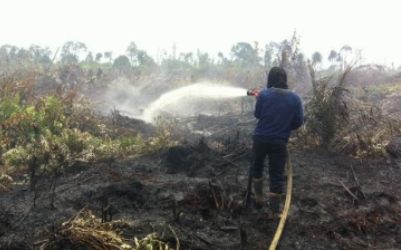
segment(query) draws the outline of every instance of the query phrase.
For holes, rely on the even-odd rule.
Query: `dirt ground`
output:
[[[105,216],[104,208],[108,207],[106,215],[114,221],[120,220],[126,222],[118,231],[127,239],[140,238],[154,232],[158,233],[160,239],[170,243],[171,247],[176,248],[178,238],[181,249],[267,249],[278,222],[268,218],[266,209],[243,209],[242,203],[245,196],[251,155],[251,133],[255,122],[250,115],[223,117],[199,117],[180,121],[180,140],[186,142],[158,154],[90,165],[86,163],[78,164],[56,180],[53,208],[50,202],[52,198],[51,181],[42,177],[40,192],[30,192],[27,183],[20,177],[21,184],[14,187],[11,191],[0,194],[0,249],[38,249],[48,241],[60,242],[55,249],[85,249],[63,239],[57,232],[62,223],[75,215],[83,208],[90,210],[97,217]],[[294,169],[294,185],[292,202],[284,233],[278,249],[401,249],[401,162],[394,159],[368,159],[360,160],[314,148],[306,148],[290,143],[291,158]],[[36,195],[36,207],[32,206]]]

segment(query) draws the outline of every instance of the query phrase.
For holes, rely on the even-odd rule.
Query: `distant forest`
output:
[[[0,75],[27,72],[34,72],[45,75],[46,81],[54,82],[73,86],[87,84],[91,85],[106,84],[119,77],[125,77],[134,83],[138,81],[145,82],[164,81],[167,89],[203,80],[226,81],[234,85],[249,87],[265,84],[267,70],[273,66],[282,66],[287,70],[291,87],[302,92],[311,82],[309,70],[312,69],[322,76],[336,73],[340,74],[346,68],[351,66],[355,68],[346,80],[357,86],[365,86],[378,83],[394,82],[401,78],[401,69],[390,68],[382,65],[361,65],[359,53],[347,44],[336,50],[332,50],[328,55],[323,55],[317,51],[311,55],[301,53],[300,38],[294,33],[291,38],[280,42],[271,42],[265,45],[261,45],[257,43],[239,42],[233,45],[229,54],[218,53],[217,56],[202,51],[183,53],[177,53],[174,48],[170,51],[164,51],[159,58],[155,58],[132,42],[127,46],[126,53],[122,55],[115,55],[110,51],[94,53],[83,43],[78,41],[68,41],[56,51],[52,51],[48,48],[33,45],[28,48],[23,48],[11,45],[1,45],[0,50]],[[51,71],[55,74],[47,74]]]

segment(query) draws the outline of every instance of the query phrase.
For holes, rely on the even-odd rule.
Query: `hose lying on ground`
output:
[[[290,159],[290,155],[287,151],[287,186],[286,197],[284,206],[279,223],[272,241],[269,247],[269,250],[275,250],[278,244],[283,231],[288,214],[291,203],[292,189],[293,184],[292,175],[292,165]]]

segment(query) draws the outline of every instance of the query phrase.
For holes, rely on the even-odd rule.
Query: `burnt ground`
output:
[[[243,209],[242,204],[246,191],[247,178],[250,161],[250,135],[254,121],[248,116],[226,118],[202,117],[181,122],[186,142],[154,155],[129,158],[113,162],[99,163],[93,166],[84,163],[78,164],[57,179],[53,207],[51,205],[51,180],[42,179],[40,191],[36,193],[36,204],[33,208],[34,193],[29,190],[27,184],[16,185],[11,191],[0,194],[0,249],[37,249],[45,242],[54,241],[64,242],[55,249],[81,249],[57,235],[61,223],[69,219],[83,208],[90,209],[97,217],[102,217],[102,208],[107,207],[107,218],[128,222],[118,229],[125,239],[140,238],[156,231],[160,238],[175,248],[176,240],[171,227],[178,237],[181,249],[267,249],[276,228],[277,222],[268,218],[266,209]],[[322,149],[306,148],[291,144],[290,149],[294,172],[293,198],[284,233],[278,249],[401,249],[401,163],[391,159],[369,159],[359,160],[343,155],[328,152]]]

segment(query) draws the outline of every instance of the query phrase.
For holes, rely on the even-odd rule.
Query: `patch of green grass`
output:
[[[366,89],[368,92],[369,93],[376,94],[387,95],[395,93],[401,93],[401,82],[395,82],[397,83],[383,84],[377,84],[366,87]]]

